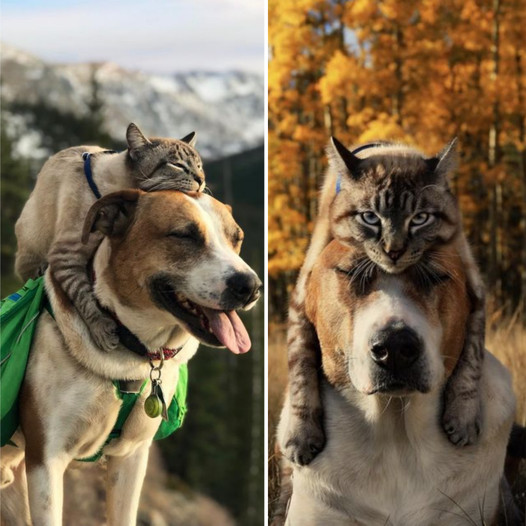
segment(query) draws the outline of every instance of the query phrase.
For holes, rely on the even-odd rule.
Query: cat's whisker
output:
[[[369,263],[370,261],[368,257],[364,256],[362,256],[358,261],[356,268],[352,270],[352,274],[350,273],[349,287],[351,287],[354,283],[356,281],[360,278],[363,271]]]

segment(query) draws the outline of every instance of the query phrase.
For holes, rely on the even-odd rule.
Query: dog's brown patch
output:
[[[342,261],[350,264],[353,255],[350,248],[334,240],[331,245],[329,250],[325,250],[318,260],[308,281],[305,303],[307,317],[316,328],[322,351],[322,362],[325,375],[333,385],[344,387],[349,381],[347,370],[345,353],[337,345],[339,334],[335,331],[334,318],[338,314],[333,307],[336,301],[339,307],[348,317],[343,325],[350,331],[353,323],[353,307],[351,295],[347,294],[348,288],[342,281],[342,275],[338,275],[335,269]],[[322,282],[324,287],[334,290],[334,296],[330,296],[321,293]]]
[[[441,353],[443,357],[447,376],[451,374],[462,352],[466,334],[467,321],[470,311],[470,304],[467,292],[467,278],[461,261],[454,251],[453,247],[449,247],[449,252],[446,256],[447,265],[452,278],[447,282],[439,286],[441,288],[437,292],[439,298],[438,311],[437,315],[443,326],[443,333]]]

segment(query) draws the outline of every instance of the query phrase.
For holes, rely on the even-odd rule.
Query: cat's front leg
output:
[[[485,319],[484,292],[482,286],[475,291],[470,291],[474,304],[473,310],[468,319],[465,343],[457,364],[447,384],[444,396],[444,409],[442,417],[442,425],[450,441],[457,446],[464,446],[474,444],[478,441],[482,426],[481,415],[480,378],[481,378],[485,345]]]
[[[115,321],[98,307],[96,297],[91,292],[89,300],[89,304],[85,304],[83,308],[80,312],[89,330],[91,336],[94,342],[101,350],[109,352],[115,349],[119,343],[119,338],[117,332],[117,325]]]
[[[319,385],[320,354],[318,341],[315,329],[306,316],[302,303],[298,301],[298,295],[296,291],[292,296],[289,311],[289,322],[287,334],[290,400],[291,408],[290,416],[283,434],[283,453],[285,457],[295,464],[306,465],[310,463],[325,446],[325,436],[323,428],[323,413]]]
[[[102,310],[94,294],[91,281],[88,275],[87,266],[90,259],[101,241],[101,236],[92,235],[87,243],[83,244],[76,234],[63,234],[54,242],[48,255],[51,276],[64,292],[84,321],[96,346],[105,351],[115,350],[119,342],[116,322]]]

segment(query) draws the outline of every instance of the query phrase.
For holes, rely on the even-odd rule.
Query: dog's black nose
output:
[[[256,275],[252,273],[247,273],[237,272],[229,277],[226,283],[231,295],[233,296],[244,305],[248,305],[259,298],[262,287],[262,283]]]
[[[382,329],[372,339],[370,353],[373,361],[382,367],[394,371],[400,371],[408,368],[418,359],[422,352],[423,348],[421,340],[414,330],[402,324],[398,323]]]

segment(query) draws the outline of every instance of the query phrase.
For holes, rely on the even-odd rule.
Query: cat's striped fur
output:
[[[101,310],[95,298],[88,269],[89,263],[101,239],[99,235],[92,235],[86,245],[81,242],[82,225],[87,212],[96,199],[85,178],[83,152],[91,153],[90,161],[94,181],[102,195],[126,188],[139,188],[146,191],[169,189],[187,191],[201,191],[204,187],[204,175],[201,158],[195,148],[195,132],[180,140],[160,138],[146,138],[133,122],[128,128],[126,134],[128,149],[120,153],[108,152],[96,146],[83,146],[68,148],[51,157],[44,165],[37,178],[36,184],[16,224],[18,248],[15,264],[16,273],[25,281],[42,273],[49,263],[52,278],[64,293],[66,299],[79,313],[88,327],[96,345],[103,350],[112,350],[118,343],[115,321]]]
[[[296,464],[307,465],[324,446],[323,413],[319,392],[320,355],[316,333],[305,312],[305,296],[306,286],[315,261],[329,241],[334,238],[346,243],[358,244],[365,254],[364,265],[370,261],[386,273],[399,273],[409,267],[419,268],[430,249],[437,253],[444,244],[452,244],[466,269],[471,306],[463,352],[451,376],[444,396],[443,427],[451,442],[460,445],[475,443],[480,431],[480,403],[478,390],[484,349],[485,312],[483,283],[462,228],[458,205],[448,186],[448,176],[456,167],[456,141],[451,142],[437,157],[427,158],[419,151],[406,145],[381,142],[363,148],[355,155],[334,138],[328,150],[330,164],[320,197],[319,213],[310,245],[290,302],[288,332],[289,385],[292,411],[284,443],[284,455]],[[441,262],[447,275],[447,259]]]

